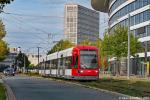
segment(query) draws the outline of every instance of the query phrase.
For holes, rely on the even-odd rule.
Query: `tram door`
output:
[[[58,74],[61,76],[65,75],[63,74],[64,66],[64,59],[62,54],[60,60],[59,58],[59,63]]]
[[[63,62],[62,71],[62,76],[65,76],[65,66],[66,58],[63,58]]]
[[[73,55],[75,56],[71,56],[73,57],[72,60],[72,75],[74,76],[78,76],[78,67],[79,59],[78,55]]]

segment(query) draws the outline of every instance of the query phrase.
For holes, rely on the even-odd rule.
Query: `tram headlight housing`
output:
[[[80,73],[83,73],[83,70],[80,70]]]

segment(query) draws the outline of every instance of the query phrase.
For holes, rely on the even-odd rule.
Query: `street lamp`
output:
[[[38,73],[40,69],[39,63],[40,61],[39,57],[40,59],[40,53],[39,55],[40,49],[42,47],[37,47],[38,51]]]
[[[128,15],[128,57],[127,60],[128,58],[127,65],[127,79],[130,79],[130,12]]]
[[[17,50],[17,55],[21,53],[21,47],[18,47]],[[16,61],[17,65],[16,63],[17,70],[19,70],[19,65],[20,61],[18,60]]]
[[[23,54],[24,62],[24,68],[23,69],[25,74],[26,70],[26,64],[25,53]]]

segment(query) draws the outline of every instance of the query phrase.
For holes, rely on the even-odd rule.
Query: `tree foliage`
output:
[[[116,57],[118,58],[122,57],[126,57],[128,52],[128,30],[127,28],[122,26],[118,26],[114,31],[114,33],[110,35],[107,35],[107,33],[104,37],[102,45],[105,57],[106,56]],[[133,57],[136,52],[137,54],[138,48],[140,48],[140,41],[139,43],[138,38],[134,37],[132,33],[130,33],[130,48],[131,54]]]
[[[88,40],[84,40],[80,42],[80,45],[93,45],[93,42],[92,42]]]
[[[15,0],[0,0],[0,10],[2,10],[6,4],[9,4],[13,1]]]
[[[36,66],[34,64],[30,64],[29,67],[30,68],[34,68]]]
[[[112,45],[111,45],[113,38],[112,40],[112,36],[111,38],[108,34],[105,34],[102,42],[102,51],[101,49],[102,53],[102,56],[111,56],[112,54]]]
[[[4,60],[6,57],[8,53],[8,49],[7,45],[4,41],[0,40],[0,61]]]
[[[29,61],[27,56],[25,54],[21,53],[19,53],[15,60],[17,61],[15,61],[16,63],[15,62],[16,66],[19,66],[20,68],[24,67],[24,59],[25,59],[25,67],[29,67],[30,63],[30,61]],[[25,58],[24,58],[24,57],[25,57]]]
[[[72,47],[73,45],[70,41],[66,40],[61,40],[55,45],[54,46],[49,52],[48,50],[48,54],[49,54],[59,51]]]
[[[8,54],[8,48],[6,43],[2,40],[5,36],[6,34],[5,27],[1,19],[0,21],[0,61],[1,61],[5,59],[7,54]],[[0,0],[0,13],[1,13],[3,9],[6,4],[9,4],[13,1],[15,0]]]
[[[6,34],[5,27],[1,19],[0,22],[0,39],[1,41],[3,37],[4,38]]]
[[[0,21],[0,61],[4,60],[6,57],[8,53],[8,49],[7,44],[6,42],[2,40],[5,36],[6,34],[5,27],[1,19]]]

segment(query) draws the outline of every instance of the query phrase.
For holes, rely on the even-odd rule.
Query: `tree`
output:
[[[80,45],[92,45],[94,44],[90,41],[88,40],[84,40],[80,42]]]
[[[91,46],[96,46],[98,49],[100,57],[103,55],[101,55],[102,53],[102,39],[98,38],[97,40],[91,43],[93,45]]]
[[[29,68],[33,69],[31,68],[34,68],[35,65],[34,64],[30,64],[29,67]]]
[[[110,36],[107,34],[105,34],[103,39],[102,42],[102,51],[101,49],[102,53],[102,55],[103,57],[110,56],[108,57],[112,56],[112,44],[111,46],[112,42],[112,39],[113,41],[112,36]]]
[[[5,26],[3,24],[2,20],[0,20],[0,61],[4,60],[6,57],[8,53],[8,49],[7,44],[6,42],[2,40],[5,36],[6,35]]]
[[[112,57],[118,57],[116,58],[125,57],[127,56],[128,46],[128,30],[127,28],[122,26],[118,26],[114,31],[114,33],[110,35],[105,35],[104,38],[102,45],[103,43],[103,49],[105,56],[108,55]],[[130,33],[130,48],[131,54],[133,57],[136,52],[137,54],[137,52],[140,47],[140,42],[139,42],[137,37],[134,37],[132,33]]]
[[[49,52],[48,50],[48,54],[52,54],[52,53],[66,49],[72,47],[73,45],[70,41],[66,40],[60,40],[57,44],[53,46],[53,47]]]
[[[115,67],[117,73],[120,73],[120,66],[119,62],[120,64],[120,59],[123,57],[127,57],[128,49],[128,29],[127,27],[119,26],[118,26],[114,31],[113,33],[109,35],[107,34],[105,34],[102,44],[102,49],[104,57],[106,57],[108,59],[112,57],[116,57],[117,59],[116,66],[117,64],[116,69]],[[139,48],[140,48],[140,42],[139,42],[137,37],[134,37],[132,33],[130,33],[130,51],[132,56],[133,56],[137,53]]]
[[[5,59],[7,54],[8,54],[8,48],[6,43],[2,40],[5,36],[6,34],[5,27],[1,19],[0,21],[0,61],[1,61]],[[3,9],[6,4],[9,4],[13,1],[15,0],[0,0],[0,13],[1,13]]]
[[[8,49],[7,45],[4,41],[0,40],[0,61],[4,60],[6,57],[8,53]]]
[[[27,56],[25,54],[21,53],[19,53],[15,60],[17,61],[15,61],[16,63],[15,64],[21,68],[24,67],[24,58],[25,56],[25,64],[26,66],[25,67],[29,67],[30,63],[30,61],[29,61]]]
[[[5,26],[2,21],[1,19],[0,21],[0,40],[2,40],[5,36],[6,35]]]
[[[2,10],[6,4],[9,4],[13,1],[15,0],[0,0],[0,10]]]

